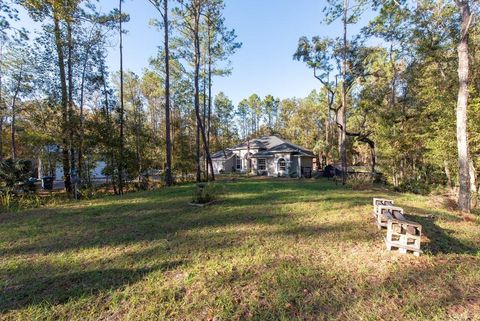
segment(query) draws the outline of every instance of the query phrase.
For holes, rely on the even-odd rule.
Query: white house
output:
[[[90,178],[94,180],[97,179],[106,179],[107,177],[103,172],[107,164],[103,161],[97,161],[92,164],[88,164],[92,167],[86,169],[89,171],[90,177]],[[63,167],[61,163],[58,163],[55,169],[55,180],[62,181],[64,176]]]
[[[217,152],[212,155],[212,160],[215,174],[232,172],[251,173],[256,175],[281,176],[311,177],[313,162],[315,155],[307,149],[294,144],[277,136],[268,136],[255,139],[253,139],[234,147]]]

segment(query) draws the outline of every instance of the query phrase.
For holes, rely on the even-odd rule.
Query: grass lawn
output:
[[[383,191],[357,191],[343,188],[325,180],[312,181],[252,179],[224,183],[227,192],[218,204],[203,208],[188,206],[194,185],[184,185],[158,191],[129,194],[122,198],[112,197],[17,213],[0,213],[0,319],[13,320],[328,320],[480,320],[480,222],[463,221],[458,215],[443,208],[435,198]],[[405,208],[410,219],[420,222],[424,226],[423,255],[419,258],[387,251],[383,242],[384,231],[379,231],[373,223],[371,201],[374,196],[395,198],[396,204]]]

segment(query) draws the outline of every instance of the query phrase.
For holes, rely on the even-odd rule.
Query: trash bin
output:
[[[54,178],[50,176],[45,176],[43,177],[42,178],[42,188],[46,190],[52,190],[53,188],[53,184]]]
[[[36,184],[35,186],[36,180],[34,177],[31,177],[25,181],[25,185],[28,190],[28,191],[33,192],[36,190]]]

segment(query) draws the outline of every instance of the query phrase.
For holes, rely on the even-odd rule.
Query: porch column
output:
[[[43,172],[43,166],[41,157],[38,157],[38,162],[37,166],[38,166],[37,174],[37,178],[40,179],[41,179],[43,175],[44,177]]]
[[[301,178],[302,177],[301,166],[301,156],[298,156],[298,163],[297,170],[298,178]]]

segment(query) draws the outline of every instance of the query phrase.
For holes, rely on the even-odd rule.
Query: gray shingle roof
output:
[[[223,150],[216,152],[213,154],[211,156],[212,159],[228,159],[233,156],[233,154],[232,150],[228,149],[224,149],[226,150]]]
[[[259,152],[252,157],[258,157],[262,156],[265,157],[273,156],[274,153],[299,153],[303,156],[309,156],[314,157],[314,154],[309,150],[303,147],[299,146],[277,136],[273,135],[250,140],[234,147],[230,150],[248,149],[246,148],[255,149],[259,149]],[[214,154],[223,153],[223,150]]]

